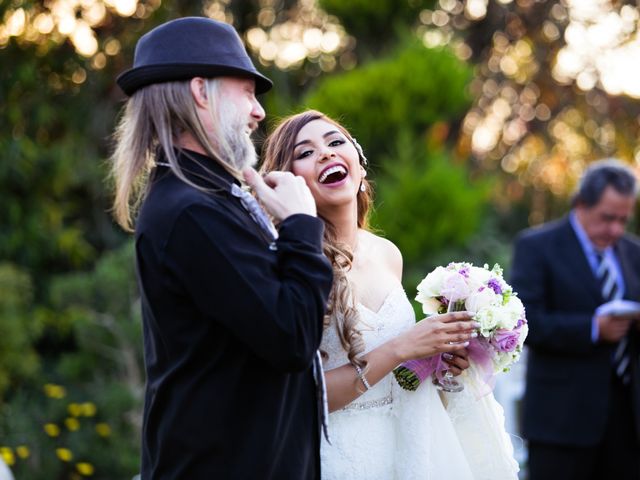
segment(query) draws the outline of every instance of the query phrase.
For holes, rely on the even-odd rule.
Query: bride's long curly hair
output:
[[[352,287],[346,276],[352,265],[353,253],[350,246],[337,241],[337,234],[335,226],[325,218],[321,217],[325,225],[323,243],[323,250],[333,267],[334,279],[328,307],[324,322],[324,328],[335,327],[343,348],[347,353],[350,363],[366,369],[366,361],[360,356],[364,350],[364,343],[361,332],[357,327],[359,316],[356,306]],[[294,148],[298,134],[303,127],[314,120],[323,120],[336,126],[356,146],[360,159],[360,164],[364,166],[366,160],[357,144],[346,128],[323,113],[313,110],[309,110],[285,118],[269,136],[263,146],[263,162],[260,169],[263,174],[274,170],[292,171]],[[357,224],[359,228],[368,229],[368,215],[373,201],[371,184],[363,177],[364,190],[359,188],[357,195]]]

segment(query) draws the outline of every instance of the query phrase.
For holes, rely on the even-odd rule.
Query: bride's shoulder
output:
[[[403,262],[402,255],[399,249],[392,241],[368,231],[362,231],[370,244],[376,252],[380,259],[382,259],[387,266],[401,279],[402,274]]]

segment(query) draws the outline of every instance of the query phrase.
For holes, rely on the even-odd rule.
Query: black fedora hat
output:
[[[133,67],[118,76],[116,82],[129,97],[139,89],[150,84],[180,80],[188,80],[194,77],[211,78],[221,76],[237,76],[254,78],[256,83],[256,94],[264,93],[272,87],[272,82],[257,71],[246,51],[236,30],[229,24],[202,17],[187,17],[170,21],[155,28],[141,37],[136,46]]]

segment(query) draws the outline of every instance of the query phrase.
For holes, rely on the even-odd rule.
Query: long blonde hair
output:
[[[361,333],[357,327],[359,316],[355,303],[352,287],[346,275],[352,265],[353,253],[348,245],[338,242],[336,228],[330,221],[321,217],[325,224],[323,243],[323,251],[333,266],[334,280],[324,325],[325,329],[333,325],[336,329],[343,348],[347,353],[350,363],[366,369],[366,361],[359,356],[364,350],[364,343]],[[294,151],[297,135],[303,127],[312,121],[321,119],[334,125],[350,140],[355,143],[348,131],[339,123],[320,112],[313,110],[309,110],[304,112],[285,118],[269,136],[263,146],[263,162],[260,171],[265,172],[276,170],[292,171]],[[369,211],[372,203],[372,192],[370,183],[363,177],[364,190],[359,190],[357,194],[357,226],[366,230]],[[364,163],[364,158],[359,152],[361,163]]]
[[[189,132],[211,158],[215,158],[231,175],[239,179],[243,178],[240,172],[233,164],[234,152],[223,134],[221,105],[224,101],[224,97],[220,95],[220,86],[223,79],[215,78],[205,80],[206,90],[210,109],[213,119],[213,133],[208,135],[197,113],[190,87],[190,81],[178,81],[153,84],[136,91],[128,100],[114,133],[115,147],[112,157],[111,175],[115,185],[113,213],[118,224],[127,231],[132,231],[135,213],[144,196],[149,174],[155,163],[156,156],[162,151],[174,174],[181,180],[195,188],[204,189],[187,178],[177,160],[176,151],[179,147],[177,141],[183,133]]]

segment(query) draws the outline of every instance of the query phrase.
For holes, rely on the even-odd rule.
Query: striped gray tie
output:
[[[598,265],[597,274],[600,284],[602,297],[605,302],[621,298],[622,294],[617,281],[617,273],[615,267],[611,264],[611,260],[605,255],[598,253],[599,267]],[[628,384],[630,380],[630,371],[629,367],[630,359],[630,354],[628,346],[628,336],[624,336],[619,342],[613,357],[613,366],[617,376],[621,379],[624,384]]]
[[[606,255],[598,254],[599,265],[597,272],[597,276],[599,280],[601,289],[601,293],[604,301],[606,302],[622,297],[619,294],[616,271],[610,260]]]

